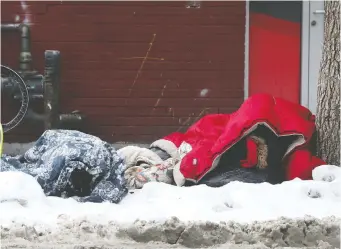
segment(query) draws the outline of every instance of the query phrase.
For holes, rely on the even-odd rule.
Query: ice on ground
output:
[[[173,245],[166,248],[177,248],[181,245],[192,248],[201,248],[211,246],[216,249],[218,244],[225,244],[224,248],[228,248],[232,245],[240,244],[242,249],[265,249],[283,247],[305,247],[323,249],[331,249],[339,247],[340,243],[340,231],[338,221],[332,218],[326,218],[322,220],[307,217],[303,219],[294,220],[281,218],[274,221],[264,222],[258,222],[243,225],[233,222],[223,222],[219,223],[205,222],[194,222],[184,223],[175,218],[170,219],[165,222],[150,222],[138,221],[131,225],[125,228],[116,228],[114,224],[110,223],[104,225],[100,225],[83,220],[69,221],[66,219],[61,225],[59,230],[54,232],[43,230],[39,227],[27,226],[20,224],[13,225],[10,229],[6,228],[1,230],[2,247],[7,248],[24,248],[37,248],[44,243],[51,245],[47,248],[52,248],[53,244],[57,248],[81,249],[89,248],[111,248],[120,244],[120,248],[140,248],[133,244],[133,241],[146,243],[155,242],[167,243]],[[165,248],[159,244],[146,244],[144,248]]]

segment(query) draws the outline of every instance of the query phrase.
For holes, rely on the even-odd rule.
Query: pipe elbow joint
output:
[[[30,33],[30,26],[28,24],[22,23],[19,25],[19,29],[21,33],[21,37],[29,37]]]

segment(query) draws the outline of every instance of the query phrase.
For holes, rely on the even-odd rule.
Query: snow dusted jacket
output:
[[[229,114],[211,114],[205,116],[195,123],[184,133],[174,132],[163,138],[152,143],[150,147],[158,147],[166,151],[173,157],[177,157],[181,158],[180,162],[176,165],[173,172],[174,180],[178,186],[183,186],[186,180],[197,183],[209,172],[216,168],[223,153],[227,152],[231,147],[246,136],[246,158],[240,162],[240,166],[246,168],[256,167],[258,163],[259,159],[257,151],[257,143],[250,134],[260,125],[264,125],[279,137],[286,137],[291,136],[292,138],[285,148],[285,152],[282,158],[282,167],[285,167],[286,179],[290,180],[297,177],[303,179],[311,179],[312,175],[312,170],[316,167],[326,163],[313,155],[308,149],[308,145],[315,130],[315,117],[308,109],[300,105],[266,94],[258,94],[252,96],[244,102],[236,112]]]

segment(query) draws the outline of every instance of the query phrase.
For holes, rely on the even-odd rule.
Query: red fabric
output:
[[[180,133],[174,133],[164,138],[178,145],[181,141],[185,141],[192,146],[192,150],[184,156],[180,164],[180,171],[185,178],[197,181],[201,179],[212,167],[214,160],[242,138],[249,129],[260,123],[266,123],[278,136],[299,134],[304,136],[305,143],[296,148],[289,153],[284,160],[287,171],[287,179],[292,179],[296,177],[303,179],[310,179],[312,168],[326,163],[312,156],[310,152],[306,149],[309,142],[315,129],[314,117],[308,109],[300,105],[266,94],[257,94],[246,100],[236,112],[229,114],[211,114],[205,116],[191,126],[184,134]],[[255,166],[255,146],[250,142],[248,142],[248,158],[242,162],[244,167]]]
[[[287,157],[285,164],[287,167],[287,176],[286,176],[288,180],[291,180],[298,177],[298,178],[305,179],[312,179],[312,170],[316,167],[321,165],[326,164],[323,160],[312,155],[308,150],[302,149],[298,149],[293,153]]]
[[[164,137],[163,139],[170,141],[177,147],[179,147],[183,141],[184,139],[184,134],[179,132],[174,132]]]
[[[257,165],[258,160],[257,153],[257,146],[255,142],[252,139],[248,138],[247,139],[246,143],[247,151],[247,157],[246,159],[241,161],[241,166],[247,168],[253,167],[253,166]]]
[[[289,21],[263,14],[250,12],[250,19],[249,55],[249,89],[250,95],[261,93],[267,93],[284,98],[295,103],[300,103],[301,73],[301,23]]]

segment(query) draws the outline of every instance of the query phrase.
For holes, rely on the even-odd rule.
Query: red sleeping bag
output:
[[[311,179],[312,175],[312,170],[316,167],[325,163],[324,161],[312,155],[308,149],[308,145],[315,130],[315,117],[308,109],[300,105],[266,94],[257,94],[247,99],[236,112],[229,114],[211,114],[205,116],[195,123],[184,133],[174,132],[163,138],[154,142],[151,146],[158,147],[166,151],[173,157],[178,155],[179,153],[183,155],[181,160],[176,166],[173,173],[176,184],[181,186],[188,180],[196,183],[217,166],[222,154],[227,151],[236,143],[256,129],[258,125],[265,125],[278,136],[295,136],[295,138],[288,148],[282,160],[282,163],[286,170],[286,179],[290,180],[297,177],[303,179]],[[247,157],[241,163],[241,167],[254,167],[257,163],[257,147],[251,139],[247,138]]]

